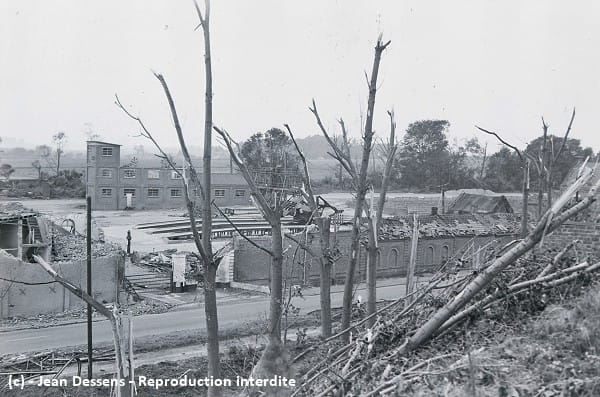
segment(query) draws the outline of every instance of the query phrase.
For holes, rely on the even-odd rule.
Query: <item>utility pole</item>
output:
[[[91,250],[91,197],[87,196],[87,221],[86,234],[87,256],[87,294],[92,297],[92,278],[91,273],[92,269],[91,262],[92,255]],[[89,302],[87,305],[87,333],[88,355],[88,379],[92,380],[92,307]]]

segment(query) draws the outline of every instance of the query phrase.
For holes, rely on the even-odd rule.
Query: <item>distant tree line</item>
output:
[[[450,142],[448,135],[450,124],[447,120],[420,120],[410,124],[401,139],[395,159],[390,182],[391,188],[405,191],[426,192],[438,192],[442,189],[447,190],[469,188],[480,188],[499,192],[520,191],[522,183],[522,164],[517,154],[506,146],[490,155],[486,146],[475,137],[461,142]],[[590,147],[582,147],[579,139],[567,138],[563,151],[553,166],[554,170],[551,176],[551,185],[556,189],[574,166],[581,160],[595,154]],[[345,171],[336,166],[332,168],[332,174],[319,181],[314,181],[317,187],[347,190],[351,188],[350,178]],[[306,152],[308,158],[321,158],[327,147],[326,143],[322,137],[312,136],[304,139],[298,139],[298,143]],[[370,168],[369,180],[375,188],[379,188],[384,167],[382,158],[377,159]],[[544,138],[540,135],[521,150],[537,158],[542,156]],[[546,138],[547,145],[556,148],[562,146],[563,137],[548,134]],[[532,166],[530,178],[531,189],[535,191],[540,183],[539,171]],[[263,157],[263,152],[254,149],[245,151],[249,162]],[[244,144],[244,148],[256,146],[256,141],[263,134],[256,134]],[[356,144],[351,147],[352,157],[358,159],[360,152],[360,145]],[[377,148],[373,155],[377,156],[381,151]],[[550,155],[548,149],[546,156]]]

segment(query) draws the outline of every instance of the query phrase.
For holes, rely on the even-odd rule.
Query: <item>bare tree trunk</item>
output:
[[[547,146],[547,136],[548,126],[542,117],[543,129],[543,139],[541,152],[539,160],[538,174],[538,221],[544,212],[543,209],[543,201],[544,187],[546,175],[546,168]]]
[[[205,82],[205,112],[204,135],[203,166],[203,184],[202,225],[202,244],[207,257],[212,261],[204,263],[204,292],[205,300],[204,304],[207,332],[208,375],[216,379],[220,376],[218,321],[216,291],[216,273],[219,263],[215,263],[212,248],[212,208],[211,201],[212,197],[211,180],[212,126],[212,100],[213,96],[212,83],[212,71],[209,23],[210,19],[210,0],[205,0],[205,11],[203,16],[197,3],[195,5],[203,32],[204,44]],[[221,394],[219,389],[211,386],[208,391],[208,396],[217,396]]]
[[[529,161],[525,160],[523,163],[523,188],[522,203],[523,201],[521,224],[521,231],[520,235],[522,239],[526,237],[528,233],[528,212],[529,184]]]
[[[416,265],[418,249],[419,227],[418,218],[416,214],[414,214],[413,231],[411,242],[411,248],[409,264],[407,271],[406,284],[406,295],[409,296],[414,290],[414,276]],[[412,298],[407,298],[405,301],[405,305],[408,306],[412,302]]]
[[[483,158],[480,170],[479,180],[482,182],[485,171],[485,166],[487,158],[487,142],[483,150]]]
[[[367,174],[370,155],[372,149],[373,129],[373,118],[377,86],[377,80],[380,62],[382,53],[390,42],[383,44],[382,40],[380,35],[375,48],[375,54],[369,87],[369,95],[366,121],[365,123],[363,149],[361,165],[359,173],[354,179],[356,184],[356,198],[352,228],[351,237],[350,258],[346,275],[343,298],[341,329],[347,329],[350,327],[353,290],[356,265],[358,261],[360,229],[361,220],[367,187]],[[347,331],[343,337],[344,342],[349,342],[349,334]]]
[[[394,111],[387,111],[390,118],[390,135],[389,142],[386,148],[385,161],[382,179],[381,191],[378,200],[375,216],[371,213],[369,219],[368,228],[369,226],[369,243],[367,247],[368,254],[367,273],[367,292],[368,297],[367,308],[367,315],[371,317],[377,310],[376,301],[377,297],[376,288],[377,269],[379,265],[379,249],[378,245],[379,233],[379,229],[382,222],[387,192],[395,155],[397,148],[395,134],[396,124],[394,118]],[[374,315],[367,322],[369,327],[373,325],[376,319]]]
[[[331,287],[331,282],[332,260],[330,250],[330,217],[319,217],[317,220],[320,233],[321,262],[320,273],[320,295],[321,317],[321,333],[323,338],[327,338],[332,335],[331,304],[331,299],[330,295]]]
[[[376,304],[377,295],[376,290],[377,267],[378,265],[377,260],[379,251],[377,243],[378,234],[376,228],[378,227],[372,217],[369,217],[368,221],[369,237],[369,241],[367,247],[367,291],[367,316],[375,313],[377,309]],[[370,327],[375,323],[375,316],[371,317],[368,321],[366,326]]]
[[[283,280],[283,246],[281,220],[279,217],[271,226],[272,236],[272,247],[271,251],[273,254],[270,272],[271,279],[270,290],[270,296],[269,335],[270,343],[277,343],[281,341],[281,323],[283,296],[283,290],[282,286]]]

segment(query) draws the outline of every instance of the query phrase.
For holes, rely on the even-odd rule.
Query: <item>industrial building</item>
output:
[[[92,208],[96,210],[141,209],[158,209],[179,208],[185,206],[184,191],[180,173],[168,168],[157,167],[153,168],[132,167],[128,165],[121,165],[121,158],[120,153],[121,145],[98,141],[87,141],[86,181],[86,194],[92,198]],[[248,205],[250,201],[250,189],[240,173],[212,173],[212,195],[217,205],[222,206]],[[199,191],[193,193],[199,195]]]

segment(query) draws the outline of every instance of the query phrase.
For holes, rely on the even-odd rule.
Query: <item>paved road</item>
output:
[[[0,354],[30,352],[79,345],[87,344],[87,325],[83,323],[72,324],[39,329],[0,332]],[[188,330],[205,329],[204,308],[139,316],[134,318],[134,330],[136,337],[165,334]],[[261,296],[240,301],[228,301],[219,305],[219,324],[221,330],[241,325],[244,321],[268,318],[268,297]],[[94,342],[110,342],[112,338],[109,321],[104,320],[93,323]],[[300,308],[303,314],[320,308],[319,295],[310,295],[302,299],[298,298],[293,301],[294,305]],[[404,285],[390,285],[378,287],[378,299],[387,300],[396,299],[404,293]],[[343,291],[334,291],[332,295],[332,306],[337,307],[341,306]],[[366,293],[362,292],[361,296],[366,297]]]

